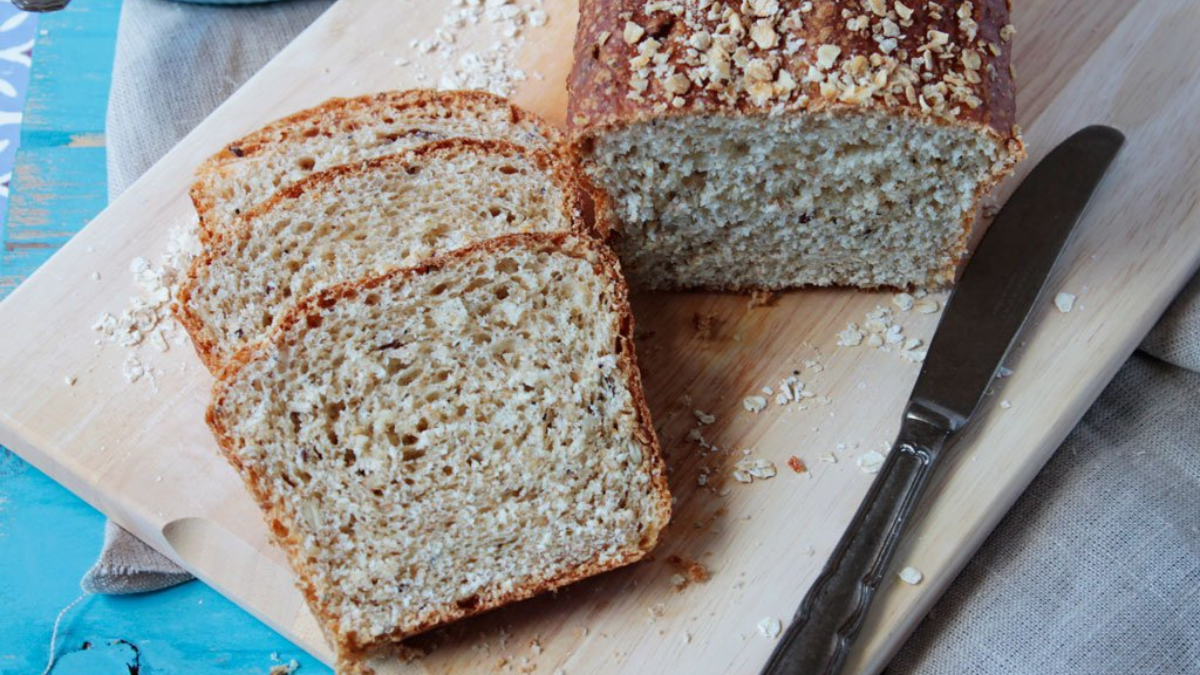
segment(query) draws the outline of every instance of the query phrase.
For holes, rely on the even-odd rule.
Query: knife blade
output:
[[[968,424],[1039,297],[1074,228],[1125,139],[1118,130],[1093,125],[1078,132],[1055,148],[1035,167],[998,214],[977,249],[949,300],[911,395],[896,442],[851,523],[762,671],[763,675],[837,675],[841,671],[905,529],[936,469],[943,463],[947,440]]]

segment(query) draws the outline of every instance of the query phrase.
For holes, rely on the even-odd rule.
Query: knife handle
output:
[[[888,568],[902,534],[928,484],[947,434],[923,419],[922,415],[909,409],[897,441],[873,483],[866,497],[822,572],[811,587],[793,621],[777,646],[763,671],[763,675],[836,675],[842,669],[875,593]]]

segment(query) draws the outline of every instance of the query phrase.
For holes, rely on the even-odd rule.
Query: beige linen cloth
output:
[[[892,663],[890,675],[1200,674],[1200,280],[1194,280],[1132,357]],[[239,8],[173,4],[159,0],[124,0],[108,120],[110,195],[117,195],[330,4],[327,0],[306,0]],[[188,578],[187,573],[110,523],[102,555],[85,580],[86,589],[106,593],[140,592],[169,586]]]

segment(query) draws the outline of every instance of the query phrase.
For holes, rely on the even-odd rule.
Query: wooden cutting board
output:
[[[891,439],[918,368],[895,352],[837,346],[837,331],[879,305],[892,306],[889,294],[821,290],[789,293],[771,307],[750,308],[744,296],[678,293],[637,298],[635,305],[650,405],[667,454],[677,514],[653,560],[455,626],[424,640],[431,655],[396,672],[646,672],[751,673],[761,666],[775,643],[756,628],[762,619],[787,619],[820,569],[871,481],[855,460]],[[202,420],[211,380],[189,348],[140,349],[157,376],[128,384],[121,373],[128,351],[113,344],[97,346],[91,326],[102,312],[119,312],[138,291],[128,270],[131,258],[158,258],[172,227],[195,220],[185,193],[193,167],[222,144],[261,123],[332,96],[422,85],[415,75],[433,63],[409,44],[438,26],[450,0],[343,0],[294,42],[0,306],[0,441],[302,646],[327,660],[329,654],[279,552],[271,547],[257,510],[221,458]],[[1018,3],[1016,15],[1021,114],[1031,156],[1022,173],[1057,142],[1087,123],[1112,123],[1130,137],[1051,284],[1079,297],[1073,312],[1061,314],[1046,302],[976,425],[958,443],[956,464],[943,476],[897,562],[923,571],[921,584],[884,587],[853,662],[852,672],[877,673],[1005,513],[1200,262],[1200,77],[1200,53],[1189,46],[1200,31],[1200,7],[1189,0],[1037,0]],[[530,76],[515,92],[517,102],[561,123],[575,14],[574,0],[544,0],[549,24],[530,31],[518,57]],[[795,372],[817,397],[755,414],[743,409],[743,399]],[[730,480],[732,464],[745,455],[773,460],[780,475],[748,485]],[[712,579],[678,588],[672,556],[704,564]],[[907,335],[929,339],[938,315],[895,312]],[[698,425],[697,410],[714,416],[701,435],[725,452],[709,453],[688,437]],[[697,333],[696,315],[713,318],[710,338]],[[793,454],[810,467],[800,476],[785,466]]]

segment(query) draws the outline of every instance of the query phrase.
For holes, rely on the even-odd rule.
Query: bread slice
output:
[[[632,284],[655,289],[694,288],[721,290],[836,285],[868,287],[939,286],[953,281],[980,201],[1025,155],[1015,114],[1015,89],[1010,67],[1012,29],[1006,0],[919,3],[756,0],[717,12],[704,5],[623,0],[581,0],[569,105],[572,141],[585,173],[598,188],[598,220],[616,222],[614,242]]]
[[[278,191],[313,173],[375,157],[393,154],[425,143],[453,137],[500,140],[535,149],[558,152],[563,144],[558,131],[537,117],[514,106],[505,99],[485,92],[412,90],[374,94],[350,99],[331,99],[318,106],[281,119],[231,143],[199,167],[190,195],[200,218],[200,238],[205,244],[234,221]]]
[[[191,266],[188,278],[177,294],[176,315],[188,331],[201,358],[216,375],[232,355],[270,329],[281,315],[309,294],[333,284],[411,264],[438,253],[504,234],[537,231],[566,231],[582,226],[574,177],[553,154],[543,151],[527,150],[507,142],[456,139],[427,144],[405,154],[379,158],[315,174],[282,191],[246,215]]]
[[[500,237],[432,259],[418,266],[332,287],[305,300],[286,317],[270,339],[238,354],[225,380],[217,382],[207,419],[220,446],[258,501],[277,542],[284,548],[310,605],[343,659],[401,638],[636,561],[651,550],[670,517],[670,499],[656,439],[645,404],[632,341],[633,322],[618,264],[602,243],[569,235],[538,233]]]

